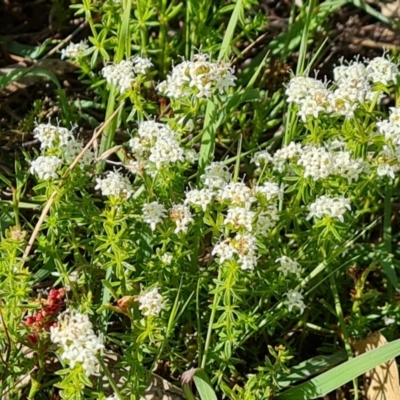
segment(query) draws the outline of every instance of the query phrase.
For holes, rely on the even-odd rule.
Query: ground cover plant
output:
[[[249,62],[239,63],[252,45],[240,50],[240,41],[254,43],[270,20],[257,1],[218,2],[112,1],[93,2],[86,0],[66,5],[56,3],[61,25],[64,13],[80,18],[88,31],[87,38],[62,40],[58,53],[43,46],[35,52],[50,51],[73,68],[87,99],[73,97],[61,84],[56,74],[38,65],[0,75],[0,88],[30,77],[44,77],[56,86],[51,116],[39,113],[45,102],[37,100],[19,127],[32,134],[33,146],[21,146],[1,164],[0,321],[0,391],[5,399],[141,399],[155,374],[182,388],[181,398],[249,400],[319,398],[341,387],[348,398],[369,399],[368,382],[362,375],[399,355],[398,328],[398,173],[400,169],[400,128],[399,65],[396,53],[380,50],[376,56],[336,60],[324,74],[313,69],[328,44],[320,42],[321,25],[346,2],[294,4],[288,16],[290,25]],[[373,332],[383,346],[360,355],[360,342]],[[282,77],[265,71],[274,63],[283,67]],[[292,71],[283,66],[296,51],[298,56]],[[376,18],[378,12],[366,4],[362,6]],[[388,377],[391,387],[399,383]]]

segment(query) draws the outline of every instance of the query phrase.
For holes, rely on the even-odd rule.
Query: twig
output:
[[[2,399],[6,397],[4,396],[16,387],[22,382],[26,379],[26,377],[31,375],[36,369],[36,367],[34,367],[26,374],[19,379],[15,381],[14,385],[10,387],[7,387],[7,390],[3,392],[2,393]]]
[[[54,54],[60,49],[68,42],[74,37],[82,30],[87,26],[87,21],[82,22],[79,27],[69,35],[65,38],[56,46],[52,49],[43,57],[41,58],[44,59],[49,58],[50,56]]]
[[[61,178],[61,181],[57,187],[61,187],[63,181],[70,173],[85,153],[91,146],[94,142],[101,134],[104,130],[111,122],[120,110],[123,105],[122,103],[105,122],[100,126],[98,130],[95,130],[93,135],[91,139],[82,150],[68,168]],[[26,259],[29,255],[36,238],[43,223],[51,207],[58,192],[54,191],[48,200],[33,231],[23,255],[23,264],[25,263]]]
[[[370,39],[365,39],[354,37],[352,37],[351,42],[353,44],[359,45],[370,48],[377,49],[385,49],[393,51],[394,50],[399,50],[400,46],[392,44],[383,42],[380,42],[374,41]]]
[[[242,51],[241,54],[234,59],[231,64],[232,65],[236,64],[239,59],[241,58],[249,51],[261,41],[268,35],[271,33],[267,32],[266,32],[259,37]]]

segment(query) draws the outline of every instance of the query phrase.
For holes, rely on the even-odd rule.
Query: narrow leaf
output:
[[[352,359],[303,384],[276,395],[276,400],[305,400],[316,399],[329,393],[355,378],[371,370],[377,366],[400,355],[400,338],[379,348],[370,351]]]
[[[239,18],[242,11],[242,0],[238,0],[236,4],[232,14],[226,31],[223,40],[218,58],[220,60],[224,59],[228,59],[230,54],[230,46],[234,33]]]

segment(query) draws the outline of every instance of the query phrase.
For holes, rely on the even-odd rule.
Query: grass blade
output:
[[[363,374],[379,365],[400,355],[400,338],[381,347],[370,351],[352,359],[342,364],[303,384],[275,396],[277,400],[305,400],[316,399],[329,393],[355,378]]]
[[[218,58],[220,60],[224,59],[227,60],[231,52],[230,50],[230,46],[234,33],[239,18],[242,11],[242,0],[238,0],[236,4],[232,14],[226,31],[223,40]]]

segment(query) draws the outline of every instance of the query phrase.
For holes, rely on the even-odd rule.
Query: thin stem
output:
[[[388,278],[389,281],[387,287],[387,291],[389,299],[393,299],[393,284],[397,285],[397,278],[396,273],[393,269],[393,263],[389,258],[392,251],[392,230],[391,226],[392,208],[392,201],[393,187],[390,183],[386,188],[385,194],[384,207],[384,230],[383,235],[384,243],[385,257],[382,263],[386,273],[389,275]]]
[[[110,384],[110,385],[114,391],[117,396],[119,400],[122,400],[123,398],[119,390],[117,385],[112,376],[106,365],[100,356],[98,359],[101,367],[104,373],[107,377]]]
[[[210,347],[211,339],[212,332],[217,309],[220,299],[220,293],[219,286],[221,278],[222,272],[222,270],[220,266],[218,273],[218,277],[216,282],[216,286],[215,293],[212,306],[211,309],[212,309],[210,319],[209,321],[207,333],[203,356],[201,364],[201,368],[205,369],[207,358],[209,347]]]
[[[334,300],[335,307],[336,313],[342,333],[346,351],[349,359],[353,358],[353,354],[349,339],[347,328],[344,319],[343,312],[338,291],[337,289],[336,282],[334,275],[332,274],[329,279],[330,279],[330,284]],[[358,384],[357,379],[353,379],[354,389],[354,400],[358,400]]]

